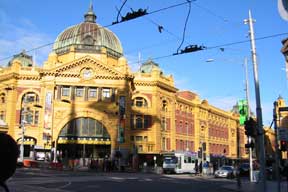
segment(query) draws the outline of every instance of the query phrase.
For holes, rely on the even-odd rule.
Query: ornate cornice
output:
[[[141,81],[137,80],[139,81],[134,81],[134,84],[137,86],[156,86],[169,91],[172,92],[177,92],[178,90],[178,89],[172,86],[166,84],[160,81]]]
[[[68,73],[64,73],[66,72],[76,68],[84,64],[85,64],[85,67],[89,67],[96,71],[97,71],[101,70],[106,72],[108,74],[104,75],[100,74],[96,74],[92,77],[94,78],[107,80],[105,79],[112,80],[131,80],[135,77],[132,75],[125,75],[114,69],[109,66],[106,66],[100,62],[89,56],[85,56],[85,57],[57,67],[52,69],[44,70],[41,71],[41,75],[44,76],[66,77],[79,78],[81,78],[79,71],[72,73],[73,72]]]

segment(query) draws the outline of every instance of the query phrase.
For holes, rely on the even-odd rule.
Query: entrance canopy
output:
[[[91,144],[110,145],[111,141],[110,136],[103,124],[99,121],[91,118],[81,117],[82,118],[77,118],[72,120],[65,125],[61,131],[59,135],[58,143],[61,144]]]
[[[24,136],[24,139],[23,144],[26,145],[36,145],[37,143],[37,139],[33,137],[29,136]],[[19,146],[22,142],[22,139],[20,138],[19,137],[16,141],[18,145],[19,143]]]

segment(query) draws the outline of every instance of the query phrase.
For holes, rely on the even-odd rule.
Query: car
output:
[[[231,178],[231,179],[235,177],[234,172],[234,168],[235,167],[226,165],[219,168],[219,169],[215,171],[215,175],[214,175],[217,179],[218,177],[221,178]]]

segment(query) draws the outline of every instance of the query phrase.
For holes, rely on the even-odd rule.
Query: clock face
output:
[[[88,79],[92,77],[92,73],[93,73],[91,69],[87,68],[86,67],[83,71],[83,77],[84,79]]]

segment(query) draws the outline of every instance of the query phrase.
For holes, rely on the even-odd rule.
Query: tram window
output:
[[[184,163],[192,163],[192,158],[191,157],[185,156],[184,159]]]

